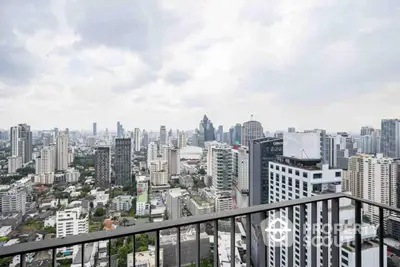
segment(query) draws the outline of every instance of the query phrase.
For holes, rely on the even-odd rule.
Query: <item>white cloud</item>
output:
[[[0,112],[7,115],[0,120],[0,127],[7,128],[15,123],[26,122],[36,129],[53,127],[90,128],[92,122],[97,121],[100,128],[115,128],[116,121],[121,121],[127,130],[136,127],[156,129],[162,124],[172,128],[193,129],[205,113],[217,125],[221,124],[226,127],[248,120],[253,113],[266,129],[276,130],[294,126],[298,128],[325,128],[329,131],[342,130],[357,130],[363,124],[378,124],[382,117],[396,117],[399,112],[394,96],[400,91],[400,84],[396,72],[399,67],[400,39],[396,33],[400,23],[397,10],[400,5],[397,1],[387,0],[385,6],[381,2],[349,1],[247,1],[241,0],[219,1],[183,1],[177,0],[160,2],[155,0],[112,3],[105,1],[53,1],[41,0],[35,9],[23,3],[6,0],[11,14],[0,19],[0,51]],[[36,20],[28,24],[23,16],[13,16],[17,11]]]

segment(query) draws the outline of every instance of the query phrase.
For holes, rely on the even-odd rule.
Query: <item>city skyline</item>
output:
[[[110,13],[108,1],[60,2],[40,1],[34,6],[8,0],[4,4],[8,12],[0,20],[0,36],[6,45],[0,52],[0,112],[8,114],[2,120],[0,127],[7,128],[17,121],[24,121],[35,128],[47,128],[61,123],[75,129],[87,128],[95,119],[100,128],[111,128],[117,120],[124,122],[126,128],[151,128],[154,120],[181,129],[193,129],[205,112],[216,125],[231,125],[248,120],[253,113],[266,129],[285,129],[289,125],[301,129],[316,127],[326,129],[357,130],[364,124],[379,125],[381,118],[391,118],[400,113],[400,109],[395,100],[400,92],[396,71],[400,66],[396,59],[400,48],[400,39],[397,34],[399,24],[396,1],[388,1],[385,5],[371,1],[361,3],[344,1],[328,3],[317,1],[295,2],[273,1],[267,5],[262,1],[233,0],[219,3],[212,2],[202,3],[181,1],[158,4],[151,1],[115,3]],[[127,27],[128,20],[138,27]],[[146,114],[133,119],[131,114]],[[107,27],[97,27],[106,23]]]

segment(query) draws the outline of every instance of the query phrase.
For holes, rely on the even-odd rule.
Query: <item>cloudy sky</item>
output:
[[[356,131],[363,125],[379,126],[381,118],[400,117],[400,2],[396,0],[303,0],[299,1],[271,0],[164,0],[113,1],[105,0],[65,1],[57,0],[2,0],[0,8],[0,128],[7,128],[13,124],[26,122],[36,129],[55,127],[75,129],[90,129],[92,122],[97,121],[99,129],[114,129],[119,119],[128,130],[135,127],[157,130],[162,123],[168,128],[195,129],[205,112],[217,127],[220,123],[226,127],[249,120],[252,114],[269,130],[282,130],[292,125],[299,129],[324,128],[330,131]]]

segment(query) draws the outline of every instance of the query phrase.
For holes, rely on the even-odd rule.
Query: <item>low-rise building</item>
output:
[[[132,207],[132,201],[134,198],[133,196],[127,195],[121,195],[116,197],[112,200],[113,204],[113,208],[118,211],[129,211]]]
[[[140,266],[141,267],[157,267],[155,264],[155,252],[153,251],[146,251],[142,252],[136,252],[135,255],[135,266],[133,266],[133,253],[131,253],[127,255],[127,267],[136,267]],[[164,250],[161,248],[159,253],[160,257],[160,266],[167,266],[165,265],[164,264],[164,259],[163,254],[164,256]]]
[[[184,176],[180,176],[179,179],[179,184],[188,188],[189,187],[193,187],[194,183],[193,179],[190,175],[186,175]]]
[[[197,215],[213,213],[215,210],[214,203],[212,203],[209,199],[196,195],[198,196],[192,196],[191,198],[187,198],[185,202],[186,202],[187,209],[189,210],[192,215]]]

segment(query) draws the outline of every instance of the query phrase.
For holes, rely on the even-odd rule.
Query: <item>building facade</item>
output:
[[[56,169],[59,170],[66,170],[68,167],[68,144],[69,140],[68,135],[66,132],[61,132],[58,136],[56,140]]]
[[[95,152],[95,183],[96,187],[104,188],[109,188],[111,183],[111,160],[110,147],[98,147]]]
[[[400,120],[398,119],[385,119],[381,121],[381,150],[382,154],[386,157],[395,158],[399,158],[400,156]]]
[[[125,185],[132,186],[132,171],[131,158],[132,160],[131,151],[132,153],[131,146],[131,138],[119,138],[115,140],[115,164],[114,162],[115,169],[116,185],[127,186]]]

